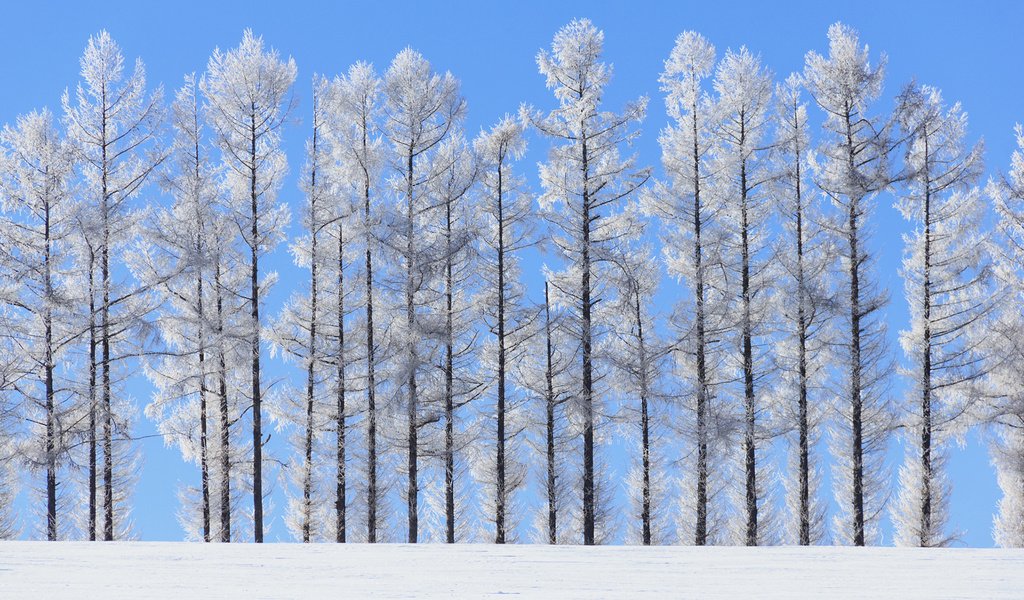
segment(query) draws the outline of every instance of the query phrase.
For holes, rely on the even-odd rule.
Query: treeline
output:
[[[946,463],[952,444],[976,427],[985,432],[1003,493],[994,527],[999,545],[1024,546],[1024,316],[1024,133],[1007,175],[983,183],[982,146],[968,142],[966,113],[933,87],[910,83],[881,111],[885,59],[871,56],[850,27],[832,25],[827,53],[808,52],[803,72],[779,79],[747,48],[720,53],[695,31],[680,34],[659,78],[670,123],[660,132],[661,170],[640,165],[630,151],[648,109],[644,97],[613,111],[602,103],[613,70],[602,58],[603,33],[584,19],[560,29],[536,63],[553,100],[545,107],[523,106],[472,138],[463,128],[467,105],[453,74],[437,72],[418,52],[406,48],[381,72],[361,61],[333,78],[315,75],[305,122],[309,137],[300,171],[302,235],[286,240],[292,210],[278,198],[288,167],[281,133],[300,111],[294,93],[297,66],[247,30],[237,48],[213,51],[204,72],[188,75],[170,100],[148,87],[142,61],[129,64],[106,31],[91,38],[81,59],[81,82],[63,95],[59,117],[45,109],[22,116],[0,134],[0,468],[0,537],[107,540],[133,537],[132,489],[139,471],[138,407],[198,473],[198,484],[182,486],[177,517],[190,540],[260,542],[275,511],[296,540],[692,544],[877,544],[881,517],[891,515],[898,545],[945,546],[956,540]],[[891,195],[909,225],[901,271],[911,318],[899,335],[903,360],[887,345],[886,294],[875,271],[873,206]],[[283,243],[295,260],[284,280],[292,293],[278,314],[267,314],[265,298],[279,278],[266,264]],[[521,163],[529,141],[548,150],[535,181]],[[906,451],[895,490],[885,454],[897,437]],[[152,384],[150,398],[132,398],[127,381],[142,371]],[[679,283],[673,306],[654,301],[666,276]],[[268,502],[274,486],[283,486],[288,503],[278,510]],[[283,380],[264,371],[269,361],[288,362]],[[29,515],[14,514],[14,499],[24,488]],[[276,453],[267,441],[278,431],[288,440]],[[907,381],[905,397],[892,393],[895,376]]]

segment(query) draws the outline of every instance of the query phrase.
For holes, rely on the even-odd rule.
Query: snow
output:
[[[1020,598],[1024,587],[1024,550],[813,547],[744,548],[740,547],[623,547],[452,545],[219,544],[126,542],[0,542],[0,588],[4,598],[100,598],[104,600],[159,598],[206,598],[255,600],[265,598],[477,598],[507,595],[523,598],[846,598]]]

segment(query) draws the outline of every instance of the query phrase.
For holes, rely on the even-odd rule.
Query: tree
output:
[[[175,197],[172,207],[156,211],[143,226],[144,246],[131,263],[135,276],[156,294],[161,308],[156,314],[156,322],[166,350],[145,371],[155,388],[152,401],[146,408],[146,416],[155,421],[167,444],[178,446],[185,460],[198,463],[200,470],[200,520],[197,527],[192,507],[184,506],[182,521],[187,530],[199,530],[204,541],[211,541],[211,522],[209,416],[213,393],[209,383],[211,355],[209,258],[214,240],[209,237],[216,192],[202,129],[195,76],[190,74],[176,94],[171,114],[175,135],[169,168],[162,183]]]
[[[487,410],[485,424],[495,423],[493,461],[487,460],[481,477],[493,491],[493,519],[496,543],[504,543],[515,528],[515,510],[511,510],[514,495],[526,481],[526,463],[523,458],[520,441],[528,424],[524,397],[516,397],[513,386],[515,366],[526,359],[527,346],[535,324],[536,311],[525,305],[525,291],[521,281],[520,254],[533,244],[531,199],[524,191],[524,180],[513,171],[514,164],[526,152],[525,123],[506,114],[498,123],[479,135],[474,144],[480,165],[481,212],[484,220],[479,242],[483,285],[480,304],[484,312],[484,324],[494,341],[485,346],[483,360],[494,381],[494,411]],[[486,436],[490,439],[493,433],[488,428]]]
[[[829,53],[827,57],[812,51],[805,56],[804,81],[810,93],[825,116],[822,140],[811,163],[816,184],[842,214],[833,232],[842,240],[838,248],[846,277],[847,293],[841,298],[845,333],[836,341],[844,362],[841,392],[848,401],[839,405],[840,419],[832,436],[834,456],[837,460],[836,499],[841,511],[835,520],[840,539],[858,546],[877,538],[876,524],[885,499],[884,455],[892,424],[891,404],[886,396],[886,381],[891,368],[885,341],[885,325],[879,314],[887,302],[887,295],[880,291],[870,272],[873,262],[865,227],[875,195],[889,185],[888,159],[892,145],[891,122],[868,114],[868,104],[879,95],[883,81],[885,57],[877,67],[870,64],[867,47],[860,47],[856,32],[839,22],[829,28]]]
[[[781,220],[782,235],[776,239],[774,254],[780,268],[780,281],[775,291],[774,308],[781,338],[774,356],[779,386],[771,405],[782,430],[790,433],[790,450],[785,482],[789,521],[783,538],[804,545],[822,542],[825,536],[824,521],[826,506],[819,493],[821,473],[820,461],[815,452],[821,438],[821,429],[830,411],[826,387],[830,354],[830,322],[835,302],[831,281],[834,271],[833,237],[829,235],[830,226],[821,206],[821,198],[806,183],[810,145],[806,106],[801,97],[802,81],[799,75],[793,74],[777,87],[776,146],[775,156],[777,176],[773,186],[774,203]]]
[[[24,457],[31,472],[45,471],[43,490],[45,496],[44,529],[47,540],[55,541],[69,530],[62,514],[58,522],[59,490],[65,487],[63,478],[70,459],[69,450],[78,434],[76,408],[66,376],[60,364],[70,359],[70,351],[79,334],[73,308],[80,299],[71,284],[77,207],[72,198],[73,159],[71,149],[57,131],[51,113],[46,109],[20,117],[15,127],[6,126],[0,134],[0,256],[0,302],[9,308],[3,331],[3,352],[11,357],[16,371],[4,377],[16,379],[12,390],[22,397],[23,419],[36,425]],[[8,502],[0,502],[0,534],[11,532],[4,517]],[[12,455],[0,450],[0,460],[5,470],[14,464]],[[11,421],[0,414],[0,424],[6,425]]]
[[[400,276],[402,321],[396,324],[396,342],[402,356],[397,358],[396,374],[404,390],[407,425],[407,489],[408,543],[416,543],[418,536],[418,470],[419,430],[435,418],[421,407],[418,376],[430,359],[428,347],[423,338],[439,338],[437,328],[426,317],[426,308],[432,304],[429,286],[431,271],[437,268],[435,248],[427,237],[429,224],[436,214],[436,205],[428,193],[432,179],[440,174],[431,168],[432,154],[462,120],[466,103],[460,94],[458,81],[449,73],[437,74],[422,55],[408,48],[397,55],[384,75],[383,84],[385,95],[383,133],[392,146],[392,167],[395,174],[390,180],[392,191],[405,210],[394,213],[388,243],[394,253]]]
[[[251,379],[253,466],[252,482],[254,531],[255,542],[261,543],[264,537],[262,401],[264,390],[261,383],[261,332],[260,307],[262,298],[273,283],[273,277],[260,282],[259,260],[282,240],[289,217],[288,207],[275,201],[287,168],[286,158],[281,148],[280,131],[294,105],[291,89],[296,73],[295,60],[281,60],[276,50],[264,51],[263,40],[247,29],[239,46],[226,52],[216,48],[208,63],[207,73],[201,85],[206,101],[205,109],[216,136],[215,142],[223,162],[232,215],[248,253],[249,289],[247,299],[250,311]]]
[[[993,535],[996,544],[1003,547],[1024,547],[1024,493],[1019,483],[1024,475],[1024,386],[1020,377],[1024,354],[1020,341],[1024,336],[1024,320],[1019,309],[1024,298],[1024,272],[1021,267],[1024,262],[1024,128],[1016,125],[1017,148],[1012,152],[1010,170],[1005,174],[988,182],[986,193],[993,201],[997,223],[989,247],[998,289],[994,297],[999,301],[982,334],[985,355],[990,360],[986,382],[990,397],[985,408],[979,415],[991,423],[993,430],[992,458],[1002,495],[994,520]]]
[[[641,187],[649,177],[649,170],[636,168],[635,158],[621,158],[619,149],[640,135],[635,126],[646,116],[646,97],[628,104],[621,114],[601,110],[602,95],[611,75],[611,67],[600,61],[604,34],[586,19],[573,21],[555,33],[550,53],[543,50],[536,56],[539,69],[559,104],[546,116],[532,115],[533,126],[555,143],[540,170],[543,192],[539,200],[542,214],[552,227],[552,240],[560,257],[568,266],[551,281],[564,302],[572,306],[575,332],[580,340],[582,376],[579,405],[583,443],[582,496],[583,543],[590,546],[598,541],[598,506],[595,471],[595,425],[601,402],[597,387],[602,375],[595,374],[594,347],[602,334],[604,324],[594,322],[594,309],[606,292],[605,279],[611,257],[618,251],[617,242],[631,235],[627,214],[611,212]]]
[[[332,104],[326,133],[330,139],[337,164],[337,180],[342,189],[341,194],[350,193],[360,206],[362,219],[351,224],[349,237],[362,245],[365,319],[363,325],[365,333],[365,362],[366,416],[364,420],[366,431],[366,476],[367,542],[376,543],[379,517],[378,474],[378,405],[377,400],[379,364],[382,358],[378,348],[381,344],[375,313],[375,257],[379,256],[380,217],[373,208],[378,196],[384,149],[380,136],[378,120],[381,107],[381,82],[369,63],[359,62],[350,67],[347,74],[336,78],[333,83]]]
[[[984,236],[981,232],[983,214],[980,191],[975,185],[982,169],[982,143],[965,146],[967,119],[958,102],[947,109],[937,88],[909,87],[900,98],[900,119],[908,137],[906,161],[907,187],[896,208],[917,227],[904,237],[906,245],[903,273],[911,318],[911,328],[901,332],[901,344],[911,364],[904,373],[914,381],[912,403],[918,410],[906,422],[909,450],[906,462],[900,470],[900,492],[895,515],[897,544],[927,547],[948,545],[956,536],[948,531],[948,499],[951,491],[943,470],[949,437],[964,434],[973,412],[970,405],[978,398],[985,365],[977,329],[982,324],[991,304]]]
[[[298,460],[289,464],[290,478],[300,492],[289,498],[287,522],[295,537],[305,543],[321,536],[320,504],[323,494],[317,479],[317,466],[323,462],[314,457],[315,447],[330,422],[319,386],[329,377],[325,330],[323,270],[331,264],[322,248],[326,230],[336,222],[340,225],[342,221],[334,217],[333,184],[330,178],[330,152],[325,136],[330,87],[325,77],[314,77],[312,99],[312,131],[306,146],[307,158],[300,185],[306,199],[303,222],[308,233],[292,242],[291,249],[296,265],[310,269],[308,296],[297,292],[290,298],[273,330],[273,341],[282,351],[301,361],[305,375],[305,395],[286,393],[279,408],[281,421],[297,430],[290,440]],[[342,342],[335,357],[338,368],[338,414],[339,450],[337,482],[340,495],[336,525],[344,540],[344,435],[345,417],[344,394],[344,287],[339,285],[342,302],[338,303],[341,311],[339,337]],[[344,238],[339,236],[339,277],[343,277]]]
[[[654,262],[650,247],[642,244],[620,259],[616,287],[619,291],[612,310],[621,317],[613,329],[609,353],[615,369],[615,387],[624,398],[620,410],[625,432],[633,442],[639,432],[639,460],[633,463],[628,475],[631,515],[639,515],[639,528],[635,519],[630,520],[631,537],[646,545],[666,543],[671,537],[669,529],[669,465],[666,454],[666,425],[671,416],[669,409],[671,396],[664,387],[662,377],[673,349],[672,345],[664,343],[655,326],[655,315],[651,314],[652,301],[657,289],[659,271],[650,267]]]
[[[130,208],[165,157],[156,143],[163,115],[161,89],[147,95],[144,64],[138,59],[131,74],[124,74],[124,58],[118,46],[105,30],[90,38],[80,62],[82,80],[73,97],[65,90],[62,100],[67,130],[79,164],[88,205],[82,218],[82,233],[89,258],[84,268],[88,270],[91,320],[98,318],[99,340],[93,320],[90,325],[90,424],[95,423],[97,410],[102,421],[103,481],[103,540],[112,540],[128,533],[127,504],[133,467],[131,440],[131,399],[118,395],[128,361],[138,352],[137,343],[147,341],[144,318],[152,309],[143,293],[147,290],[133,286],[129,278],[112,268],[136,231],[139,212]],[[95,500],[96,482],[94,433],[90,431],[90,540],[96,537]],[[98,406],[92,401],[97,390],[99,394]],[[97,364],[95,353],[97,344],[100,356]],[[95,281],[95,270],[99,270],[99,282]]]
[[[440,240],[442,283],[438,294],[442,299],[440,312],[443,316],[442,334],[443,354],[441,369],[443,373],[443,405],[445,428],[443,453],[445,478],[444,489],[445,539],[448,544],[456,541],[456,520],[457,456],[467,444],[466,435],[457,430],[458,410],[479,396],[482,385],[475,372],[477,311],[472,299],[476,265],[474,247],[476,232],[475,204],[470,194],[477,177],[476,159],[470,146],[458,132],[449,136],[437,149],[430,193],[444,212],[436,236]]]
[[[731,324],[727,321],[728,291],[723,273],[726,232],[718,221],[725,209],[720,195],[708,193],[712,183],[711,154],[716,117],[715,103],[701,87],[715,65],[715,49],[703,36],[689,31],[679,35],[660,78],[672,124],[664,129],[659,137],[666,180],[658,183],[642,200],[643,212],[664,222],[663,254],[668,274],[684,282],[690,297],[677,305],[671,321],[679,336],[675,358],[682,382],[692,389],[682,390],[686,418],[681,425],[682,433],[694,443],[696,452],[686,456],[697,476],[683,483],[680,537],[701,546],[723,538],[720,497],[725,484],[722,461],[730,446],[724,392],[725,375],[722,371],[725,355],[722,340]]]
[[[768,473],[762,444],[771,442],[772,433],[768,425],[767,404],[760,389],[769,385],[769,373],[766,347],[769,343],[769,286],[774,278],[769,252],[768,233],[770,206],[765,190],[772,176],[767,164],[767,130],[770,125],[771,73],[762,67],[759,59],[744,47],[738,53],[728,50],[718,65],[713,84],[717,96],[718,120],[713,130],[715,138],[713,169],[717,176],[709,193],[721,196],[725,208],[723,223],[729,234],[725,266],[731,273],[731,279],[739,283],[730,290],[739,310],[737,331],[733,334],[739,345],[743,390],[743,430],[742,445],[744,481],[742,502],[745,519],[740,537],[746,545],[758,545],[772,540],[770,502],[766,501]]]

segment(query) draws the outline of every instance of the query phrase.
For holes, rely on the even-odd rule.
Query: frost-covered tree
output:
[[[77,222],[71,187],[74,165],[71,149],[55,127],[51,112],[44,110],[19,117],[15,126],[5,126],[0,135],[0,304],[6,307],[0,338],[0,351],[12,359],[4,378],[17,380],[13,387],[22,418],[33,426],[22,457],[31,474],[43,473],[45,479],[38,491],[45,498],[41,531],[51,541],[67,535],[71,521],[60,507],[67,508],[58,496],[65,496],[68,485],[69,448],[77,441],[79,415],[63,363],[67,363],[81,323],[73,314],[81,299],[71,279]],[[15,447],[5,439],[0,450],[0,468],[8,476],[14,464],[10,451]],[[13,420],[0,414],[0,431],[13,437]],[[11,531],[4,516],[0,516],[0,536]],[[0,498],[0,515],[6,515],[7,498]],[[0,405],[0,411],[7,411],[6,403]]]
[[[106,541],[129,534],[128,506],[135,459],[131,428],[135,410],[131,399],[122,392],[124,379],[130,375],[129,363],[148,337],[144,318],[153,308],[129,274],[116,267],[137,229],[139,211],[131,207],[165,157],[156,142],[163,116],[161,89],[147,95],[144,64],[138,59],[130,73],[126,73],[122,51],[105,30],[90,38],[80,62],[82,80],[73,95],[65,91],[62,100],[67,130],[83,180],[81,186],[83,199],[86,203],[81,219],[83,243],[89,258],[83,268],[88,272],[91,321],[99,321],[90,326],[90,423],[101,421],[103,509],[102,537]],[[89,539],[97,537],[95,496],[96,480],[94,433],[90,433]]]
[[[957,535],[949,530],[948,502],[951,491],[944,468],[950,437],[964,434],[972,413],[971,406],[981,393],[979,385],[985,372],[980,331],[991,303],[992,291],[987,284],[989,270],[982,227],[983,209],[980,191],[975,185],[982,169],[983,144],[966,145],[967,116],[958,103],[947,108],[938,89],[925,86],[908,88],[900,97],[900,121],[909,138],[905,162],[906,188],[896,207],[916,228],[904,237],[906,246],[902,272],[911,316],[910,329],[901,332],[900,340],[909,363],[903,373],[914,382],[908,404],[913,407],[905,421],[908,454],[900,473],[900,490],[894,518],[896,544],[928,547],[948,545]]]
[[[457,521],[464,523],[465,506],[456,507],[457,488],[464,487],[459,466],[462,462],[461,457],[469,441],[464,426],[460,426],[460,409],[479,396],[482,385],[476,372],[478,310],[473,300],[476,272],[475,244],[476,238],[476,206],[471,194],[477,175],[476,159],[471,147],[459,133],[453,133],[439,145],[434,160],[430,193],[444,214],[436,226],[441,255],[439,293],[443,321],[441,337],[442,355],[439,366],[443,374],[443,399],[444,439],[443,446],[445,541],[453,544],[456,540]]]
[[[525,484],[527,475],[523,439],[530,422],[525,397],[516,390],[515,366],[525,361],[537,311],[526,305],[520,264],[522,252],[533,244],[533,218],[531,197],[525,193],[523,178],[514,171],[514,164],[526,153],[525,122],[506,115],[493,126],[479,135],[474,144],[478,158],[481,200],[479,210],[484,219],[479,244],[482,284],[480,303],[484,312],[484,324],[493,338],[485,342],[483,360],[486,377],[493,392],[488,392],[486,398],[493,399],[493,413],[489,406],[485,413],[486,439],[494,444],[479,478],[494,492],[484,496],[493,499],[494,540],[499,544],[513,538],[520,512],[515,501],[516,492]]]
[[[603,375],[602,365],[595,365],[595,347],[600,344],[610,324],[605,320],[595,319],[598,306],[602,299],[610,296],[608,272],[613,268],[610,261],[621,252],[621,241],[636,234],[628,211],[615,211],[648,180],[650,170],[638,168],[634,157],[623,158],[619,151],[639,136],[638,123],[645,117],[647,98],[628,103],[620,114],[602,110],[603,95],[612,73],[611,66],[601,61],[604,35],[587,19],[573,21],[555,33],[550,52],[543,50],[536,56],[539,69],[559,105],[546,115],[530,115],[534,126],[553,143],[547,162],[541,165],[540,175],[543,192],[539,199],[542,215],[551,227],[551,239],[566,268],[550,280],[561,303],[571,307],[571,327],[579,340],[581,376],[577,407],[582,444],[582,542],[589,546],[606,539],[610,532],[605,506],[599,506],[600,484],[595,462],[596,432],[607,414],[601,392]]]
[[[464,116],[466,103],[460,94],[458,81],[451,73],[437,74],[426,59],[416,51],[407,48],[397,55],[384,75],[383,84],[385,95],[383,133],[392,147],[390,187],[398,205],[392,216],[388,244],[393,255],[399,308],[401,316],[393,325],[393,334],[398,348],[394,376],[405,400],[407,435],[406,441],[408,482],[406,492],[409,543],[417,542],[419,529],[419,432],[438,416],[419,395],[426,388],[419,380],[435,349],[439,326],[429,313],[435,294],[431,289],[431,279],[438,266],[438,252],[429,225],[442,216],[430,192],[434,179],[443,172],[432,168],[432,162],[438,146],[447,139]]]
[[[231,213],[248,254],[249,287],[246,298],[250,311],[251,378],[251,402],[253,469],[252,478],[254,537],[259,544],[264,538],[262,401],[265,391],[261,382],[261,329],[260,306],[275,277],[271,275],[260,279],[260,259],[280,243],[290,217],[287,205],[277,202],[277,195],[287,168],[287,160],[281,148],[281,131],[294,104],[291,88],[297,71],[294,59],[282,60],[275,49],[265,50],[262,38],[247,29],[238,48],[226,51],[215,50],[208,63],[206,75],[201,83],[207,117],[215,134],[215,143],[220,152]]]
[[[716,105],[702,88],[703,80],[711,74],[715,63],[715,49],[702,35],[688,31],[679,35],[660,78],[672,124],[663,130],[659,139],[666,178],[642,199],[643,212],[659,218],[663,224],[663,254],[668,274],[685,284],[689,296],[677,305],[670,321],[679,335],[675,363],[682,383],[683,413],[678,426],[685,437],[693,442],[693,451],[684,456],[687,471],[695,475],[684,479],[681,492],[680,539],[700,545],[724,540],[724,518],[725,460],[730,448],[731,427],[727,413],[724,366],[726,356],[722,340],[731,324],[727,321],[728,293],[723,271],[726,233],[719,221],[726,209],[721,196],[709,192],[712,182],[711,155],[716,118]]]
[[[816,185],[841,214],[836,223],[837,248],[845,278],[846,293],[840,294],[843,333],[835,341],[843,363],[840,385],[843,398],[838,404],[839,417],[832,438],[832,451],[836,460],[835,479],[836,501],[841,510],[836,517],[837,541],[859,545],[878,539],[877,525],[886,497],[885,452],[892,425],[892,412],[885,384],[891,369],[881,312],[888,299],[872,275],[873,257],[868,247],[869,234],[868,221],[876,194],[891,183],[888,165],[891,146],[891,121],[869,113],[869,105],[879,94],[883,84],[885,58],[877,65],[871,65],[867,46],[861,47],[856,31],[838,22],[829,28],[829,52],[827,57],[813,51],[805,56],[804,78],[806,87],[825,116],[822,138],[811,163]]]
[[[831,279],[834,271],[832,240],[821,204],[822,199],[807,183],[810,143],[806,106],[801,97],[802,79],[794,73],[777,86],[776,136],[773,192],[775,208],[780,219],[781,233],[775,241],[774,253],[779,269],[773,304],[780,338],[775,347],[774,364],[778,374],[778,384],[771,405],[778,427],[789,434],[789,455],[784,477],[788,520],[783,529],[782,540],[803,545],[819,543],[825,540],[826,501],[820,495],[821,460],[815,452],[822,438],[822,429],[829,414],[827,383],[829,360],[829,319],[834,307]]]
[[[985,192],[993,201],[997,222],[989,248],[999,289],[996,295],[999,302],[983,336],[986,357],[990,362],[988,380],[992,397],[988,411],[981,414],[992,422],[995,438],[992,448],[992,458],[1002,495],[994,521],[993,536],[997,545],[1004,547],[1024,547],[1024,462],[1024,381],[1020,376],[1024,363],[1024,321],[1020,308],[1024,300],[1024,180],[1024,128],[1018,124],[1015,128],[1017,147],[1012,154],[1010,168],[1006,174],[989,182]]]
[[[332,425],[327,399],[322,389],[326,380],[334,375],[327,368],[325,289],[324,272],[327,268],[329,251],[325,252],[326,230],[340,220],[333,217],[333,185],[330,179],[330,152],[325,137],[330,88],[326,78],[314,76],[312,98],[312,131],[306,145],[307,156],[300,183],[305,199],[303,222],[306,233],[292,242],[291,249],[297,266],[310,268],[308,293],[295,292],[286,304],[278,321],[273,328],[272,342],[286,354],[300,361],[305,378],[304,393],[285,393],[275,408],[283,425],[294,429],[289,439],[295,458],[288,465],[289,480],[297,491],[289,491],[286,522],[294,537],[306,543],[322,537],[324,513],[321,509],[326,492],[319,478],[318,466],[321,462],[319,443]],[[336,526],[344,540],[344,441],[345,411],[344,348],[342,343],[337,354],[339,404],[335,407],[338,411],[339,455],[337,482],[341,485]],[[344,341],[343,313],[338,337]],[[344,290],[342,285],[340,310],[344,310]],[[341,236],[342,258],[345,245]]]
[[[362,353],[365,359],[364,384],[366,392],[365,417],[362,421],[366,443],[365,489],[366,517],[366,542],[377,542],[377,533],[383,514],[379,507],[381,501],[378,482],[378,372],[382,358],[382,339],[379,331],[380,315],[375,279],[380,260],[381,216],[376,206],[381,194],[380,178],[385,155],[378,122],[381,109],[381,83],[371,64],[360,62],[351,66],[346,74],[335,79],[332,85],[331,103],[326,133],[331,143],[333,157],[336,162],[334,178],[339,186],[339,197],[349,196],[358,209],[348,225],[348,239],[362,247],[361,276],[364,289],[362,303],[364,311]],[[339,232],[347,225],[340,222],[337,227]]]
[[[772,439],[767,405],[762,389],[769,386],[769,362],[766,349],[770,343],[769,287],[774,279],[768,239],[771,208],[766,191],[772,174],[768,164],[768,129],[771,124],[772,74],[761,65],[760,59],[743,47],[737,53],[729,49],[718,65],[713,83],[717,96],[717,118],[713,131],[715,147],[712,168],[717,175],[708,193],[719,197],[725,208],[722,223],[728,232],[725,266],[733,283],[730,292],[739,314],[732,337],[738,350],[742,383],[742,459],[744,478],[742,489],[734,492],[739,498],[735,504],[743,506],[744,521],[736,536],[747,545],[770,543],[774,540],[772,502],[769,496],[772,474],[768,467],[765,447]]]
[[[613,275],[619,292],[612,310],[621,317],[612,331],[609,351],[615,374],[614,388],[624,397],[619,416],[622,430],[628,437],[626,441],[634,452],[627,480],[630,503],[629,537],[644,545],[663,544],[672,539],[670,528],[670,478],[667,441],[672,412],[668,410],[672,400],[664,385],[662,374],[667,372],[673,345],[664,342],[655,325],[652,303],[659,280],[660,270],[652,267],[655,259],[649,246],[639,246],[618,260],[619,271]]]

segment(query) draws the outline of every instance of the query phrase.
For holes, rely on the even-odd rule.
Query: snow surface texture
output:
[[[1024,550],[815,547],[744,548],[740,547],[624,547],[452,545],[346,545],[149,543],[5,542],[0,543],[0,589],[4,598],[101,598],[105,600],[163,598],[267,599],[272,598],[479,598],[508,595],[524,598],[900,598],[1021,598],[1024,591]]]

